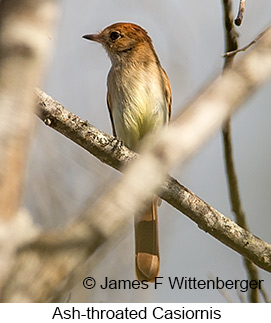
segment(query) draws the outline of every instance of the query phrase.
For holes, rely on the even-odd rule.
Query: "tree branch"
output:
[[[223,135],[224,153],[229,193],[233,213],[234,212],[237,224],[249,231],[248,225],[246,221],[246,217],[242,207],[241,199],[239,191],[237,174],[235,169],[233,153],[233,148],[231,130],[231,117],[225,123],[222,130]],[[235,54],[239,51],[237,50],[238,46],[237,35],[234,28],[232,9],[232,0],[223,0],[224,16],[225,42],[226,52],[232,55],[225,55],[224,68],[224,72],[226,68],[232,67]],[[244,257],[244,263],[250,280],[259,280],[259,275],[258,270],[254,263],[248,259]],[[235,23],[240,25],[242,20],[245,3],[246,2],[241,0],[239,10],[238,19],[235,20]],[[251,302],[259,302],[259,289],[251,289],[250,294],[250,298]],[[269,30],[267,29],[257,37],[259,39]],[[239,18],[239,22],[237,22]]]
[[[240,0],[238,13],[236,18],[234,22],[235,22],[236,25],[239,26],[242,24],[244,13],[245,10],[246,0]]]
[[[232,56],[240,52],[245,51],[258,41],[261,37],[271,29],[271,26],[268,26],[264,31],[259,34],[256,38],[247,45],[242,48],[234,50],[229,51],[222,55],[223,58],[224,56],[224,58]]]
[[[27,0],[18,1],[12,0],[1,0],[0,5],[0,111],[0,218],[7,220],[14,216],[17,213],[21,200],[22,187],[29,143],[34,124],[33,114],[35,106],[33,89],[39,81],[43,71],[44,60],[47,56],[49,48],[49,42],[46,36],[46,32],[52,28],[52,23],[55,16],[53,1]]]
[[[39,106],[38,116],[48,125],[84,148],[101,161],[118,170],[122,170],[126,164],[137,158],[137,154],[131,151],[114,137],[104,133],[64,108],[63,106],[41,90],[37,89],[36,92],[38,100],[38,108]],[[173,178],[169,176],[161,189],[159,196],[186,215],[192,220],[197,223],[200,228],[238,252],[239,253],[247,256],[243,246],[245,246],[248,232],[243,231],[232,221],[221,214]],[[252,256],[256,260],[264,250],[269,245],[265,243],[258,245],[259,240],[251,238],[259,247],[259,254]],[[237,236],[242,238],[234,241],[233,237],[229,233],[235,231],[239,232]],[[216,223],[215,227],[211,223]]]

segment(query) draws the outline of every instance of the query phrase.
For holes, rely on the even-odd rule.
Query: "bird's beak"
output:
[[[82,38],[84,38],[88,40],[99,42],[101,42],[101,39],[100,34],[85,34],[87,35],[83,35]]]

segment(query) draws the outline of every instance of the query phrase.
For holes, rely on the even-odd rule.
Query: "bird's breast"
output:
[[[134,149],[139,141],[147,134],[155,131],[168,121],[168,113],[161,76],[158,69],[150,70],[146,69],[138,70],[129,69],[124,71],[120,69],[112,72],[112,68],[108,77],[108,90],[110,94],[112,114],[114,124],[117,136],[123,140],[129,148]]]

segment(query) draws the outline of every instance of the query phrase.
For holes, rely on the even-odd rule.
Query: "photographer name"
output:
[[[151,286],[146,280],[138,281],[140,280],[123,280],[125,279],[118,280],[110,279],[106,276],[103,284],[99,284],[101,289],[113,289],[117,290],[134,289],[148,289],[150,286],[156,289],[165,284],[167,284],[171,289],[188,290],[203,290],[205,289],[210,290],[233,289],[238,290],[242,292],[246,292],[251,289],[261,289],[263,284],[264,280],[233,280],[229,279],[227,280],[223,280],[216,276],[214,279],[198,279],[194,277],[188,277],[185,276],[181,277],[156,277]]]

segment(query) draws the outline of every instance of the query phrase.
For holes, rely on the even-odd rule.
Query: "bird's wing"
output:
[[[116,138],[116,133],[113,119],[112,108],[111,99],[109,91],[107,93],[107,104],[110,116],[111,123],[112,127],[113,134]]]
[[[164,69],[162,69],[163,73],[163,77],[165,86],[165,94],[167,105],[169,119],[170,121],[171,114],[172,98],[171,86],[170,85],[169,79]]]

